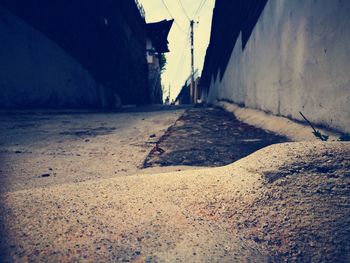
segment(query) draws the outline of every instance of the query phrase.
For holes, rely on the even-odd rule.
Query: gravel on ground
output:
[[[350,142],[313,142],[283,143],[271,145],[227,166],[197,169],[186,166],[158,167],[140,170],[144,159],[166,131],[184,111],[180,109],[172,111],[151,111],[143,112],[72,114],[20,113],[0,115],[0,238],[0,259],[4,262],[248,262],[350,262]]]
[[[155,262],[295,262],[312,261],[349,262],[349,214],[350,200],[349,196],[350,182],[349,167],[350,143],[287,143],[269,146],[233,164],[217,168],[137,176],[127,176],[11,192],[1,194],[1,228],[2,232],[1,251],[5,261],[70,261]],[[301,166],[308,167],[304,171]]]
[[[216,167],[226,165],[238,160],[260,149],[269,145],[288,141],[286,137],[267,132],[263,130],[237,120],[234,115],[220,108],[206,107],[190,108],[171,126],[159,140],[145,160],[144,167],[159,167],[180,165],[210,167]]]
[[[36,187],[43,187],[67,183],[74,183],[103,178],[131,175],[139,171],[144,160],[157,141],[172,124],[180,117],[184,110],[176,108],[161,110],[157,107],[142,109],[132,108],[124,112],[102,111],[24,111],[0,112],[0,192],[30,189]]]

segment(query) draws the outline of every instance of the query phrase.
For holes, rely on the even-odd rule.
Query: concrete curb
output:
[[[280,135],[285,136],[292,141],[319,141],[319,139],[314,136],[310,127],[284,117],[272,115],[261,111],[248,108],[243,108],[236,104],[222,101],[217,101],[214,105],[219,107],[229,112],[234,114],[237,119],[248,124]],[[330,135],[328,141],[336,141],[340,136],[340,134],[323,129],[317,128],[322,134]]]

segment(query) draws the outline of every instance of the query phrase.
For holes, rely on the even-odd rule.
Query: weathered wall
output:
[[[123,104],[140,104],[149,103],[148,71],[145,53],[146,23],[140,14],[134,1],[130,0],[111,1],[107,0],[94,0],[90,1],[78,0],[73,1],[65,0],[25,0],[0,0],[1,5],[32,28],[36,30],[56,44],[82,66],[94,79],[105,87],[107,91],[113,92],[118,94]],[[115,96],[107,96],[112,99]]]
[[[238,38],[226,68],[221,79],[219,74],[213,78],[206,98],[208,102],[213,102],[217,99],[226,99],[253,108],[296,119],[302,120],[299,111],[303,112],[312,122],[345,131],[350,132],[350,1],[338,0],[300,0],[296,1],[284,0],[269,0],[266,5],[244,49],[242,47],[242,33]]]
[[[109,97],[115,95],[109,91],[95,81],[89,73],[77,62],[69,55],[53,42],[9,12],[0,6],[0,108],[9,108],[14,107],[31,108],[50,107],[54,108],[63,107],[95,107],[112,106]]]

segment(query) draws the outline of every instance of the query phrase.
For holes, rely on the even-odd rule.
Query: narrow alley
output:
[[[350,185],[348,173],[350,150],[349,144],[312,142],[278,144],[265,148],[237,162],[232,162],[266,145],[285,141],[286,138],[272,134],[242,123],[219,108],[191,107],[149,107],[139,109],[133,108],[119,112],[56,111],[48,112],[7,112],[1,115],[1,228],[0,254],[3,262],[20,261],[61,261],[164,262],[224,262],[257,260],[279,262],[283,259],[308,259],[343,258],[336,251],[347,250],[348,230],[339,227],[349,224],[348,220]],[[339,234],[328,242],[320,241],[333,230]],[[203,148],[200,152],[192,155],[194,146]],[[327,211],[334,216],[322,217],[322,211]],[[330,219],[333,223],[331,229],[325,226]],[[221,134],[216,140],[213,135],[217,132]],[[165,148],[157,155],[154,150]],[[303,233],[297,239],[293,233]],[[144,169],[143,164],[154,167]],[[216,168],[204,168],[232,164]],[[224,150],[231,154],[221,155]],[[330,193],[333,199],[325,198]]]
[[[0,263],[50,262],[217,263],[264,263],[350,262],[350,73],[350,0],[307,0],[293,1],[271,0],[109,0],[90,1],[80,0],[0,0]]]
[[[0,121],[1,125],[0,157],[1,161],[0,192],[29,189],[69,183],[75,183],[135,174],[142,173],[190,169],[204,167],[215,167],[229,164],[256,151],[268,145],[286,141],[287,139],[237,121],[233,115],[218,108],[199,108],[174,106],[170,107],[149,106],[149,107],[127,109],[120,112],[113,111],[107,112],[80,111],[22,112],[15,111],[2,113]],[[158,149],[165,151],[159,153]]]

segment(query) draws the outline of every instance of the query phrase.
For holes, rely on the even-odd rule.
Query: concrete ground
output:
[[[185,110],[180,108],[171,108],[167,110],[157,107],[141,109],[131,108],[124,112],[70,111],[16,111],[0,113],[0,192],[29,189],[67,183],[74,183],[103,178],[108,178],[133,174],[140,169],[143,161],[153,147],[155,142],[161,137],[168,127],[174,123]]]
[[[220,108],[208,107],[199,107],[189,109],[172,125],[160,139],[147,157],[144,163],[144,167],[160,167],[182,165],[209,167],[216,167],[230,164],[260,149],[269,145],[289,141],[286,137],[267,132],[237,120],[234,115]]]
[[[97,114],[46,114],[5,114],[1,115],[1,151],[0,253],[2,262],[73,262],[306,262],[350,262],[350,144],[337,142],[328,143],[314,142],[287,143],[270,146],[232,164],[217,168],[193,169],[174,167],[167,168],[168,173],[160,173],[162,169],[145,172],[138,169],[155,143],[184,111],[180,109],[170,111]]]

